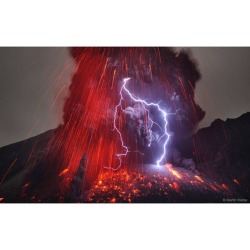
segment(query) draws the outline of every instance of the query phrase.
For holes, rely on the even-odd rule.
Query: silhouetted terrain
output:
[[[238,180],[249,188],[250,180],[250,113],[248,112],[235,119],[228,119],[224,121],[217,119],[209,127],[201,129],[195,134],[178,147],[184,157],[193,158],[197,164],[197,168],[198,170],[211,176],[215,176],[219,178],[225,178],[236,179]]]

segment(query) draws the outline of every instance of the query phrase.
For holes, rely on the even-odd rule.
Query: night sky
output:
[[[68,88],[70,84],[70,78],[74,70],[74,63],[67,48],[0,48],[0,147],[12,143],[19,141],[46,131],[56,127],[62,122],[62,111],[64,99],[67,95]],[[196,61],[202,76],[196,87],[196,102],[206,111],[206,115],[199,127],[204,127],[209,126],[214,119],[219,118],[224,120],[227,118],[235,118],[250,110],[250,73],[249,69],[250,61],[250,48],[187,48],[188,52],[192,55],[193,60]]]

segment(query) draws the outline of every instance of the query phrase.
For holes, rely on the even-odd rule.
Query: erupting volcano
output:
[[[105,168],[116,170],[121,167],[125,168],[130,165],[151,163],[164,165],[173,158],[174,145],[175,141],[185,138],[196,126],[205,114],[194,101],[195,82],[200,78],[194,64],[185,53],[177,54],[171,50],[164,48],[87,48],[85,49],[72,49],[72,54],[75,58],[77,65],[76,71],[73,76],[70,94],[65,105],[64,124],[53,140],[53,144],[57,145],[49,157],[56,160],[52,163],[61,169],[68,168],[64,183],[70,184],[79,166],[79,162],[84,154],[86,155],[86,167],[83,182],[83,189],[87,188]]]
[[[198,161],[197,141],[193,139],[191,149],[191,158],[182,147],[196,130],[198,123],[203,119],[205,112],[194,102],[195,88],[200,76],[197,66],[186,52],[177,52],[168,48],[130,48],[72,48],[71,52],[76,64],[68,96],[65,102],[64,109],[63,124],[50,134],[45,143],[38,140],[32,141],[32,145],[27,156],[20,183],[21,187],[17,192],[17,201],[50,202],[180,202],[222,201],[222,197],[233,197],[241,184],[235,177],[233,181],[226,179],[222,180],[202,173],[197,165]],[[7,190],[0,193],[4,200],[10,201]],[[18,162],[18,156],[10,165],[7,174]]]

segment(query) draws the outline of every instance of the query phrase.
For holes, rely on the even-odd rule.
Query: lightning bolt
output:
[[[168,142],[169,141],[170,135],[167,131],[167,126],[168,124],[167,117],[169,114],[167,113],[160,107],[159,103],[152,103],[154,102],[149,103],[131,93],[127,87],[127,83],[130,79],[131,78],[126,78],[123,80],[123,84],[120,90],[120,99],[119,103],[115,106],[114,118],[113,123],[114,130],[118,133],[120,138],[121,144],[125,151],[124,153],[116,154],[119,160],[119,166],[116,168],[108,167],[104,167],[106,168],[114,170],[118,170],[121,166],[122,162],[122,157],[126,156],[128,154],[129,150],[129,149],[125,144],[123,140],[121,132],[119,130],[116,125],[117,121],[117,116],[118,110],[120,107],[122,111],[126,111],[122,108],[122,100],[124,100],[123,93],[125,91],[128,95],[133,101],[137,103],[141,103],[148,113],[148,117],[150,121],[151,120],[152,124],[156,124],[159,128],[160,127],[163,132],[163,134],[158,141],[161,139],[165,137],[165,140],[163,146],[163,152],[160,158],[156,161],[156,164],[159,168],[161,163],[165,157],[166,153],[166,146]],[[161,114],[164,121],[164,127],[163,129],[155,122],[149,117],[149,110],[145,108],[145,106],[150,107],[148,106],[152,106],[156,107]]]

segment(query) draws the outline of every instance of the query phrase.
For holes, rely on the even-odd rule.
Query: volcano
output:
[[[196,167],[192,170],[188,169],[183,165],[174,162],[159,166],[150,164],[123,166],[117,171],[104,169],[93,182],[87,188],[83,189],[82,183],[86,171],[84,154],[68,190],[63,192],[61,187],[64,183],[60,180],[67,175],[68,169],[48,169],[48,163],[46,159],[47,152],[54,146],[50,144],[51,137],[55,135],[60,128],[48,131],[35,137],[4,147],[0,149],[0,201],[9,203],[16,202],[26,203],[37,202],[99,202],[104,203],[108,202],[157,203],[178,202],[182,203],[199,202],[205,203],[236,202],[249,202],[250,192],[250,159],[249,155],[250,145],[250,136],[249,132],[250,120],[250,112],[235,119],[215,120],[210,127],[201,129],[177,146],[182,155],[188,159],[193,158]]]

